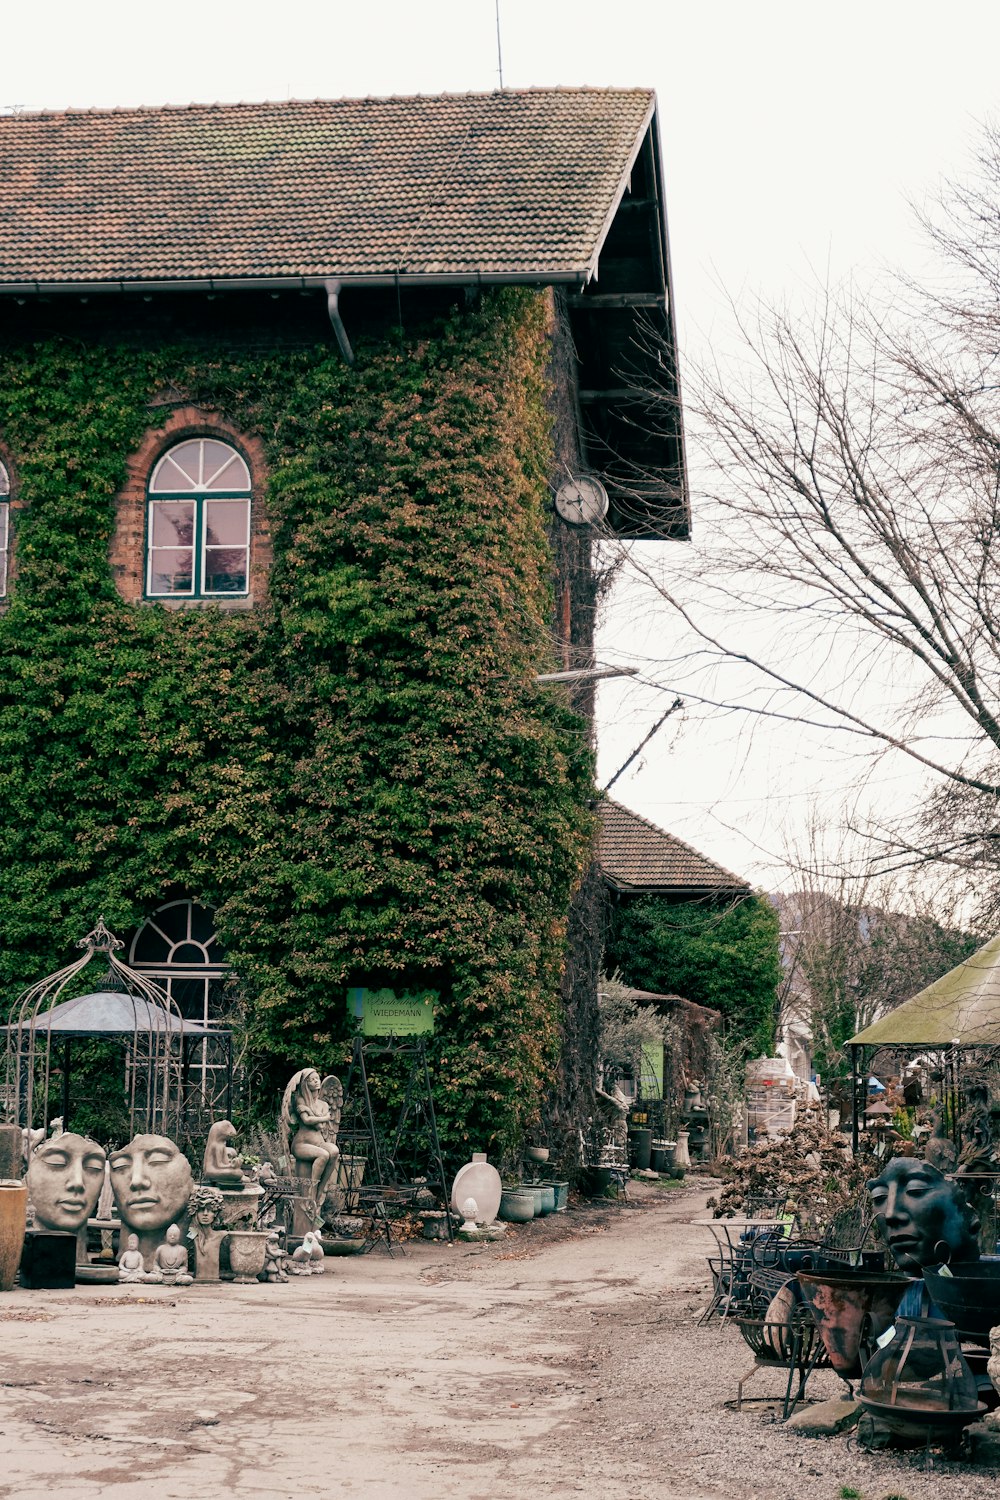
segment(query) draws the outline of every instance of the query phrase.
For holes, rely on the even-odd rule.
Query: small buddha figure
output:
[[[165,1242],[159,1246],[155,1253],[151,1277],[170,1285],[189,1285],[194,1280],[188,1271],[188,1251],[181,1243],[181,1230],[176,1224],[171,1224],[167,1229]]]
[[[142,1282],[148,1280],[148,1274],[144,1268],[143,1256],[139,1248],[138,1236],[133,1233],[128,1236],[125,1250],[121,1252],[118,1259],[119,1275],[119,1282],[123,1283],[134,1282]]]
[[[203,1160],[202,1177],[204,1182],[225,1189],[239,1189],[245,1186],[250,1179],[242,1169],[242,1159],[229,1143],[236,1135],[235,1125],[226,1120],[214,1122],[209,1132]]]
[[[278,1232],[274,1231],[270,1234],[267,1242],[264,1274],[266,1282],[287,1282],[289,1278],[286,1267],[287,1255]]]

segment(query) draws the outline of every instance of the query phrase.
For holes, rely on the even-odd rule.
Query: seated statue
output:
[[[286,1267],[287,1255],[281,1240],[280,1234],[276,1230],[271,1232],[267,1241],[264,1271],[265,1280],[270,1283],[287,1282],[289,1278]]]
[[[293,1076],[286,1088],[281,1109],[281,1133],[287,1150],[294,1162],[295,1174],[303,1181],[303,1195],[312,1200],[319,1210],[336,1176],[340,1153],[336,1141],[343,1099],[343,1089],[338,1079],[332,1075],[321,1081],[316,1069],[304,1068]]]
[[[888,1163],[879,1176],[868,1183],[876,1220],[894,1261],[901,1270],[919,1276],[923,1266],[976,1261],[980,1258],[979,1232],[980,1220],[970,1206],[960,1185],[946,1177],[928,1162],[909,1157],[896,1157]]]
[[[237,1135],[234,1125],[226,1120],[214,1122],[209,1132],[204,1153],[202,1173],[203,1182],[222,1188],[231,1189],[240,1189],[250,1180],[242,1168],[242,1158],[228,1143]]]
[[[118,1257],[119,1277],[119,1282],[142,1282],[147,1280],[149,1276],[144,1267],[143,1255],[139,1249],[138,1235],[134,1233],[128,1235],[126,1247]]]
[[[165,1242],[159,1246],[154,1255],[153,1268],[149,1275],[149,1279],[158,1280],[170,1285],[190,1285],[193,1279],[188,1270],[188,1251],[181,1243],[181,1230],[176,1224],[171,1224],[167,1229]]]

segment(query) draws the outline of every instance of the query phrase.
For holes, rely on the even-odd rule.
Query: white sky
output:
[[[697,0],[500,0],[506,85],[653,84],[659,95],[678,325],[683,349],[696,355],[712,337],[724,338],[725,302],[720,289],[794,298],[814,272],[870,274],[881,262],[914,264],[921,252],[905,198],[932,191],[941,174],[963,170],[980,121],[997,107],[1000,6],[981,0],[958,0],[946,9],[923,0],[843,0],[837,6]],[[334,1],[178,0],[156,7],[118,0],[42,0],[33,7],[4,7],[1,106],[31,109],[488,89],[497,84],[494,0],[380,0],[365,6]],[[772,883],[781,858],[783,822],[794,835],[817,792],[833,807],[857,768],[837,745],[804,744],[791,730],[749,732],[736,716],[722,711],[661,735],[614,790],[618,798],[739,872]],[[601,780],[609,777],[666,706],[663,695],[626,682],[601,689]],[[646,613],[639,631],[629,595],[610,613],[601,648],[605,659],[655,658],[672,627],[664,616]],[[912,791],[913,780],[897,765],[877,772],[886,799]],[[698,471],[690,476],[697,527]]]

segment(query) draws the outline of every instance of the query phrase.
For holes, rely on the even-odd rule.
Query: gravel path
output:
[[[447,1247],[419,1242],[402,1259],[375,1255],[328,1263],[328,1273],[279,1287],[79,1288],[73,1293],[14,1292],[0,1299],[0,1494],[6,1500],[217,1500],[295,1500],[319,1494],[375,1500],[493,1500],[499,1495],[591,1496],[609,1500],[837,1500],[846,1485],[868,1500],[994,1500],[997,1475],[966,1465],[860,1452],[848,1437],[816,1441],[794,1436],[759,1405],[738,1414],[725,1408],[752,1361],[736,1328],[694,1327],[707,1293],[708,1231],[686,1222],[703,1212],[706,1193],[694,1187],[667,1193],[652,1188],[633,1204],[589,1206],[518,1229],[496,1245]],[[749,1395],[779,1394],[780,1377],[768,1370],[751,1383]],[[815,1377],[811,1394],[838,1394],[842,1384],[828,1372]]]

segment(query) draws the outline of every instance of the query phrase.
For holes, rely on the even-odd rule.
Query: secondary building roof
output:
[[[744,895],[751,889],[745,880],[715,863],[679,839],[611,799],[604,799],[598,809],[597,859],[607,880],[620,891],[679,895],[696,894]]]
[[[997,937],[942,977],[852,1038],[851,1045],[946,1046],[956,1042],[963,1046],[1000,1046],[1000,937]]]
[[[587,282],[597,268],[599,253],[653,115],[656,96],[648,89],[537,89],[480,94],[303,101],[8,115],[0,118],[0,281],[32,284],[254,277],[477,276]]]

